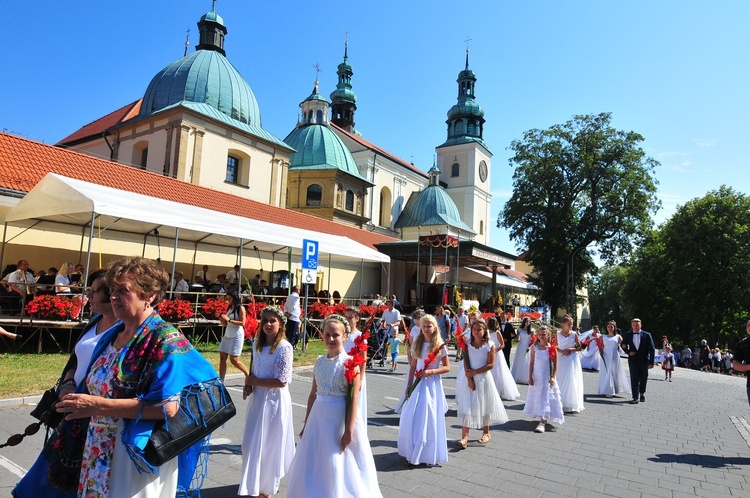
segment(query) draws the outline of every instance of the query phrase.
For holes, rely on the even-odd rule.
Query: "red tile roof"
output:
[[[385,150],[368,141],[357,135],[348,132],[342,128],[330,122],[331,127],[354,141],[367,148],[375,151],[379,154],[386,157],[405,168],[414,172],[425,178],[429,178],[428,174],[412,164]]]
[[[28,192],[49,172],[96,184],[221,212],[292,227],[347,237],[373,249],[375,244],[398,240],[391,237],[316,217],[311,215],[269,205],[237,196],[231,202],[227,202],[227,193],[188,183],[172,178],[65,149],[44,144],[8,134],[0,133],[0,188]]]
[[[522,272],[515,270],[503,268],[498,268],[498,271],[510,277],[515,278],[523,282],[528,283],[528,275]]]
[[[136,101],[126,105],[84,126],[72,134],[59,141],[57,145],[66,145],[71,144],[91,138],[97,138],[101,136],[104,131],[120,123],[130,119],[138,115],[143,98]]]

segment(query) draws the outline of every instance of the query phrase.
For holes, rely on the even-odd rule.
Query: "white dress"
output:
[[[295,453],[292,411],[292,404],[288,386],[292,379],[293,348],[289,342],[282,340],[273,354],[270,353],[271,346],[264,347],[261,353],[252,350],[253,358],[252,372],[255,377],[262,379],[277,379],[288,385],[278,388],[270,388],[255,386],[249,398],[242,447],[242,457],[243,463],[238,495],[277,494],[282,477],[287,473]]]
[[[350,497],[354,498],[381,497],[373,455],[361,419],[357,416],[352,437],[352,441],[343,452],[339,449],[344,430],[346,402],[349,385],[344,375],[345,370],[344,363],[351,357],[343,351],[338,357],[329,358],[325,355],[318,356],[314,368],[317,394],[309,414],[305,428],[287,476],[287,496],[298,498]]]
[[[603,336],[604,346],[604,360],[601,365],[599,372],[598,394],[612,396],[622,393],[628,394],[632,394],[630,383],[619,355],[619,347],[621,338],[618,334],[614,336]]]
[[[496,346],[495,362],[491,373],[498,393],[503,400],[515,400],[520,398],[520,393],[513,377],[504,357],[502,349],[498,349],[499,340],[495,340],[500,331],[490,333],[490,337],[492,341]],[[528,363],[526,367],[527,376],[528,378]]]
[[[456,386],[456,399],[458,407],[457,414],[458,419],[462,426],[481,430],[484,426],[507,422],[509,418],[502,403],[490,370],[474,376],[475,390],[473,391],[469,388],[468,381],[464,375],[464,381]],[[488,355],[493,345],[492,341],[488,341],[479,348],[476,348],[470,344],[466,345],[471,369],[477,369],[487,364]]]
[[[600,371],[601,366],[599,349],[596,340],[593,335],[586,349],[582,352],[581,359],[581,367],[584,369],[595,370]]]
[[[529,366],[529,362],[530,354],[526,351],[529,347],[532,334],[526,332],[519,328],[518,331],[518,340],[510,371],[515,382],[519,384],[528,384]]]
[[[401,395],[398,401],[393,413],[400,414],[404,403],[405,393],[408,386],[408,370],[404,377],[404,383],[403,387],[401,391]],[[416,325],[411,328],[410,333],[410,340],[407,357],[410,359],[411,357],[411,346],[419,335],[420,333],[420,329],[418,325]]]
[[[445,414],[448,409],[445,397],[441,378],[438,374],[422,378],[404,405],[401,412],[397,445],[398,449],[398,454],[404,457],[412,464],[427,464],[434,465],[440,462],[447,462],[448,458]],[[430,369],[439,368],[443,357],[447,355],[446,348],[442,347],[435,363],[425,366],[424,362],[430,351],[430,344],[424,344],[421,357],[417,359],[416,369]]]
[[[367,395],[366,382],[367,376],[363,373],[362,375],[358,409],[357,413],[357,417],[362,419],[365,429],[367,428]],[[344,343],[344,351],[348,353],[354,346],[354,340],[363,334],[358,330],[349,335]]]
[[[567,356],[558,351],[558,369],[557,378],[562,397],[563,412],[580,412],[584,410],[583,376],[580,360],[580,356],[578,352],[574,352]],[[569,348],[575,347],[575,342],[576,334],[572,333],[566,338],[559,331],[557,334],[558,348],[563,350]]]
[[[560,424],[564,423],[564,417],[559,386],[556,382],[554,386],[550,386],[550,366],[549,353],[547,348],[540,348],[537,344],[535,352],[535,357],[533,373],[534,385],[529,385],[525,405],[523,410],[523,414],[529,416],[555,422]],[[558,362],[560,357],[558,353]]]

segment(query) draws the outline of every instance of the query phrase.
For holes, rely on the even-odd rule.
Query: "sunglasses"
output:
[[[41,415],[40,420],[27,426],[22,434],[16,434],[9,437],[6,443],[0,444],[0,448],[8,446],[16,446],[22,442],[25,437],[35,435],[40,429],[43,424],[47,424],[51,419],[51,411],[46,411]]]

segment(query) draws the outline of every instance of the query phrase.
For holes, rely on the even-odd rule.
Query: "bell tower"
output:
[[[465,68],[457,76],[458,90],[457,103],[447,112],[447,140],[437,148],[438,166],[441,172],[441,179],[446,185],[446,190],[457,206],[462,220],[476,232],[476,240],[486,245],[489,243],[489,223],[491,207],[490,181],[491,177],[491,159],[492,155],[483,139],[484,120],[484,112],[475,100],[475,86],[477,79],[473,70],[469,69],[469,52],[468,47],[466,51]]]

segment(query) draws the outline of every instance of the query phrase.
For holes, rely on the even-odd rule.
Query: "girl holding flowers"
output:
[[[520,326],[517,331],[518,335],[518,343],[511,367],[512,376],[516,383],[521,384],[528,384],[529,361],[530,361],[529,349],[532,344],[531,340],[533,335],[530,324],[530,318],[524,317]]]
[[[559,383],[562,399],[563,411],[577,413],[584,410],[584,396],[582,368],[579,353],[581,346],[577,333],[572,329],[573,323],[572,316],[565,314],[562,320],[562,328],[557,334],[557,350],[560,355],[559,362]]]
[[[546,326],[541,326],[537,332],[537,342],[532,346],[530,351],[529,384],[526,401],[523,411],[524,415],[541,418],[534,432],[545,433],[546,423],[551,420],[560,424],[564,423],[564,418],[560,390],[556,383],[557,363],[557,351],[555,346],[549,343],[549,333]]]
[[[412,354],[408,376],[408,386],[406,392],[406,400],[401,411],[398,440],[398,453],[405,458],[407,465],[427,464],[432,465],[447,461],[447,442],[445,416],[448,408],[440,376],[450,371],[449,359],[434,316],[427,314],[420,319],[420,335],[415,339],[411,349]]]
[[[323,321],[322,330],[327,354],[318,357],[314,366],[314,377],[308,401],[304,427],[288,474],[287,497],[332,497],[345,496],[368,497],[382,497],[379,488],[374,460],[362,419],[357,416],[360,387],[359,367],[362,360],[361,356],[348,356],[343,345],[350,328],[344,316],[331,315]]]
[[[351,356],[358,354],[362,356],[363,361],[359,368],[360,376],[360,384],[359,403],[357,413],[364,423],[365,431],[367,426],[367,402],[366,379],[365,375],[367,355],[367,340],[369,337],[369,333],[365,336],[358,328],[361,317],[359,309],[353,306],[347,308],[345,312],[345,317],[350,328],[350,332],[347,337],[344,343],[344,351]]]
[[[269,306],[262,311],[259,326],[260,332],[256,337],[251,363],[252,370],[246,379],[243,394],[249,397],[245,428],[242,444],[242,475],[237,495],[269,496],[278,492],[281,478],[287,473],[295,453],[291,399],[287,384],[292,380],[293,347],[285,338],[286,315],[278,308]]]
[[[489,426],[493,423],[504,423],[509,420],[490,373],[496,361],[496,351],[494,343],[490,339],[487,324],[482,320],[476,320],[471,327],[471,339],[466,348],[467,357],[462,364],[467,381],[461,385],[457,385],[456,398],[458,406],[458,417],[462,424],[462,438],[455,444],[464,450],[468,444],[469,428],[483,429],[483,436],[477,441],[482,444],[487,444],[490,440]]]
[[[491,374],[500,397],[504,400],[515,400],[521,397],[517,386],[509,368],[505,361],[504,356],[500,357],[503,353],[504,343],[498,320],[493,316],[488,319],[487,324],[490,339],[495,347],[495,360],[494,365],[491,370]],[[528,365],[526,369],[528,376]]]

